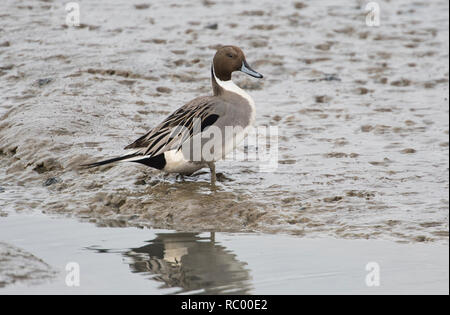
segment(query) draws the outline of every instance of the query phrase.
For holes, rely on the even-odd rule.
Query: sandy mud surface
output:
[[[448,1],[380,1],[381,25],[373,28],[365,25],[364,1],[320,1],[302,2],[253,0],[244,2],[178,1],[80,1],[80,27],[66,27],[64,6],[58,1],[6,1],[2,2],[0,19],[0,216],[6,209],[21,212],[40,211],[78,216],[105,226],[147,226],[188,231],[244,231],[281,232],[310,237],[323,236],[357,239],[388,239],[401,242],[429,242],[448,243],[449,186],[448,133],[449,128],[448,95],[449,90]],[[260,172],[258,162],[222,161],[216,168],[225,175],[216,192],[210,191],[207,173],[182,180],[130,163],[88,171],[78,169],[79,164],[122,154],[122,149],[181,105],[197,96],[210,93],[209,66],[216,47],[221,44],[234,44],[242,47],[252,67],[266,76],[258,82],[242,74],[235,75],[235,80],[253,96],[257,109],[256,123],[260,126],[279,126],[279,165],[273,173]]]
[[[10,285],[15,284],[37,285],[50,280],[55,277],[56,271],[46,263],[32,254],[14,246],[0,241],[0,289]]]

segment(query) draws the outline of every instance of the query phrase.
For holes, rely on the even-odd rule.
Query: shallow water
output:
[[[82,26],[78,28],[66,27],[64,6],[56,1],[8,1],[3,1],[0,22],[0,198],[0,211],[42,212],[74,215],[93,221],[102,226],[150,226],[156,228],[196,231],[280,232],[309,237],[332,237],[354,239],[381,239],[402,242],[434,242],[448,244],[448,128],[448,1],[411,2],[407,1],[381,2],[381,27],[369,27],[365,25],[364,1],[317,1],[300,4],[256,0],[243,3],[154,1],[147,8],[122,0],[103,2],[80,1]],[[209,174],[202,174],[182,181],[139,166],[125,164],[87,171],[76,168],[83,162],[121,154],[124,147],[181,105],[198,95],[210,93],[209,65],[217,45],[227,43],[241,46],[253,68],[266,76],[259,82],[238,73],[234,79],[254,97],[257,108],[257,125],[279,126],[279,163],[276,172],[262,173],[257,162],[223,161],[216,166],[226,176],[213,194],[208,186]],[[217,22],[217,29],[206,27]]]
[[[0,238],[25,250],[30,250],[47,264],[47,269],[40,272],[53,272],[52,276],[33,284],[33,277],[23,277],[0,290],[0,294],[80,294],[84,293],[109,294],[316,294],[448,294],[448,246],[437,244],[398,244],[388,241],[320,239],[301,239],[295,236],[239,233],[194,233],[131,228],[97,228],[92,224],[80,223],[73,219],[52,218],[46,215],[12,214],[0,221]],[[367,286],[366,279],[369,273],[366,269],[367,264],[376,262],[379,267],[379,286]],[[74,262],[79,265],[79,286],[67,286],[66,280],[73,270],[65,265]],[[22,270],[20,265],[11,265],[8,273]]]

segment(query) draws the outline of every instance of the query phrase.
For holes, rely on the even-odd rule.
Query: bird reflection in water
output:
[[[182,288],[177,293],[189,292],[200,294],[249,294],[251,289],[250,282],[250,275],[245,263],[238,260],[234,254],[221,245],[215,242],[213,231],[209,237],[201,237],[199,233],[158,233],[156,238],[148,242],[149,244],[142,247],[132,249],[124,254],[129,259],[128,263],[132,271],[138,273],[148,273],[152,275],[151,279],[162,282],[161,288],[168,288],[177,287]]]

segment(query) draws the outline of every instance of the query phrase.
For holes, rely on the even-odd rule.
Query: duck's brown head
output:
[[[216,77],[222,81],[226,81],[231,80],[231,76],[232,72],[237,71],[241,71],[247,74],[256,78],[263,78],[263,75],[253,70],[248,64],[246,60],[243,51],[239,47],[235,46],[227,45],[229,46],[224,46],[218,49],[214,57],[213,62],[214,72]]]

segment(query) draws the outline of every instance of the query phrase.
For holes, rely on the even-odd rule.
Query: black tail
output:
[[[100,166],[116,162],[126,159],[136,156],[136,154],[131,154],[123,156],[122,156],[110,159],[97,162],[89,164],[85,164],[81,165],[82,167],[91,168]]]
[[[143,164],[147,166],[161,170],[165,167],[166,163],[166,162],[165,158],[163,154],[158,155],[153,157],[149,157],[143,156],[142,159],[138,159],[130,162],[134,162]],[[100,166],[116,162],[130,158],[135,157],[140,155],[138,154],[128,154],[130,155],[126,155],[110,159],[88,164],[81,165],[82,167],[91,168]]]

